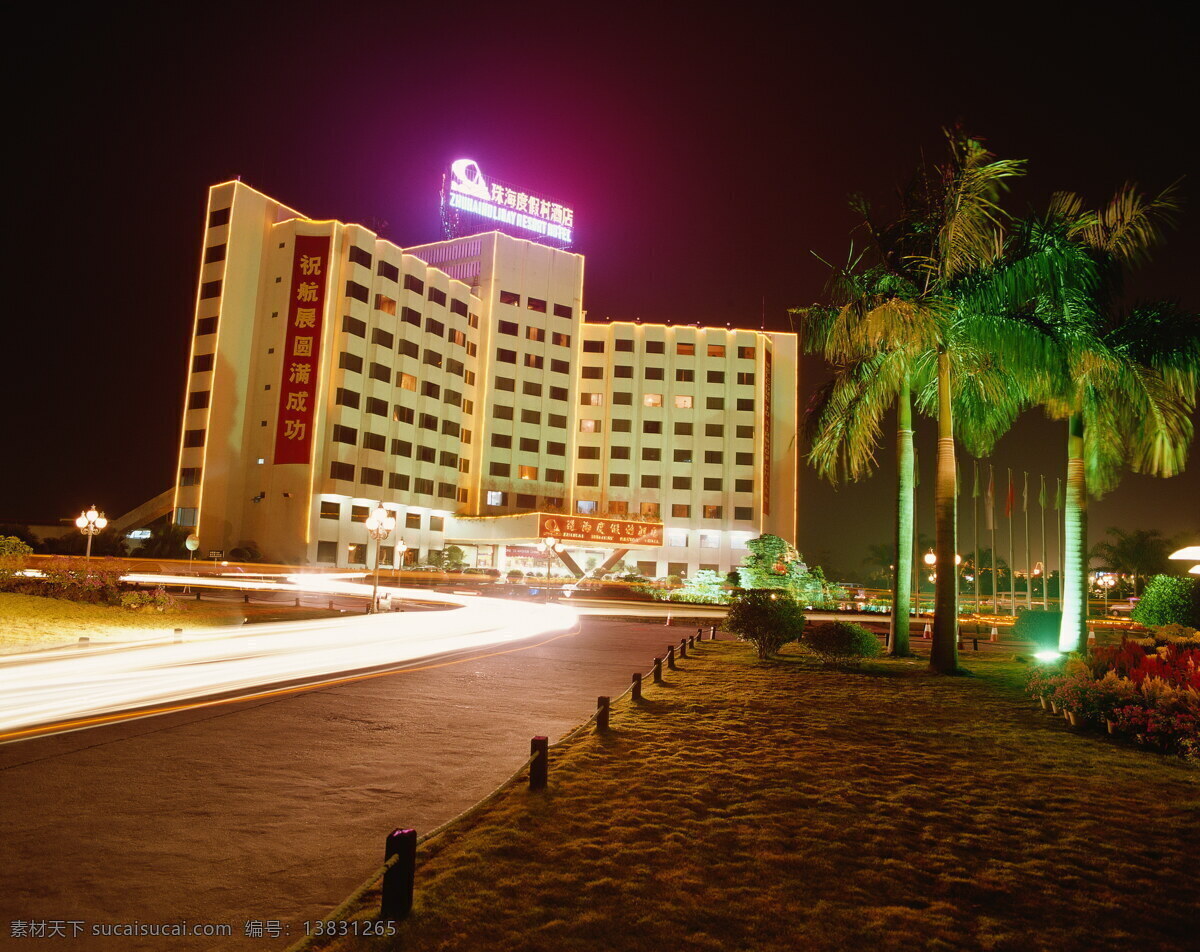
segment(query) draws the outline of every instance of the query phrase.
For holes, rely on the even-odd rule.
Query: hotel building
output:
[[[239,182],[226,182],[209,189],[173,518],[199,535],[201,557],[230,558],[235,549],[254,549],[269,561],[345,567],[373,564],[364,521],[379,502],[396,513],[397,529],[380,550],[381,565],[422,564],[430,552],[457,544],[471,564],[498,568],[546,566],[533,547],[543,534],[556,534],[568,547],[562,562],[573,571],[618,560],[648,577],[737,567],[747,539],[768,532],[795,542],[797,491],[797,339],[792,334],[687,325],[587,322],[583,307],[583,256],[494,231],[403,249],[359,225],[312,220]]]

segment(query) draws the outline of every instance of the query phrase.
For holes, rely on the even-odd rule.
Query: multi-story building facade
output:
[[[627,563],[648,575],[681,574],[704,567],[725,571],[741,562],[745,540],[767,531],[794,541],[796,502],[797,349],[795,335],[699,326],[586,322],[583,307],[583,257],[496,231],[403,249],[358,225],[310,220],[238,181],[210,188],[176,492],[174,521],[196,531],[202,556],[252,548],[272,561],[358,567],[369,560],[364,520],[380,502],[397,513],[398,531],[380,551],[381,564],[421,563],[431,551],[458,544],[474,565],[526,566],[543,525],[529,513],[551,513],[589,523],[602,517],[663,525],[631,546]],[[573,549],[593,549],[592,562],[608,552],[582,538]]]

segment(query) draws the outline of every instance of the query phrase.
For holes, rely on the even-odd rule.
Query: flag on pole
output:
[[[973,462],[974,476],[972,498],[979,498],[981,494],[980,492],[979,465],[977,460]]]
[[[1028,498],[1029,494],[1028,477],[1028,473],[1024,472],[1024,479],[1022,497],[1022,511],[1028,513]]]
[[[1040,479],[1039,504],[1043,510],[1047,505],[1046,487],[1045,476],[1041,474]]]
[[[1056,493],[1055,510],[1063,510],[1065,507],[1065,494],[1061,479],[1060,477],[1055,479],[1057,486]]]
[[[1009,482],[1005,506],[1005,517],[1011,519],[1015,504],[1015,488],[1012,476],[1012,471],[1010,467],[1008,471],[1009,478]]]
[[[986,491],[985,501],[986,523],[986,528],[990,531],[994,530],[993,519],[993,514],[995,497],[994,492],[994,468],[989,463],[989,479]]]

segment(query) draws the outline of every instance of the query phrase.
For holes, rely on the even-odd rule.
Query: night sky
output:
[[[170,486],[173,480],[206,188],[234,176],[313,217],[365,223],[402,246],[441,239],[437,195],[442,171],[454,157],[473,156],[486,173],[574,206],[589,317],[789,329],[786,308],[820,301],[827,270],[814,256],[843,259],[854,222],[845,199],[858,190],[883,206],[924,153],[942,158],[941,126],[958,121],[1002,156],[1029,159],[1030,172],[1007,204],[1015,212],[1039,206],[1054,189],[1072,189],[1099,205],[1127,178],[1156,191],[1182,175],[1190,207],[1180,227],[1137,278],[1136,293],[1200,308],[1192,276],[1200,256],[1200,190],[1193,129],[1197,94],[1191,32],[1153,5],[1042,4],[1034,7],[903,5],[838,4],[784,15],[735,5],[707,21],[690,5],[605,6],[595,15],[573,12],[570,4],[298,4],[270,8],[193,6],[190,20],[161,19],[171,7],[93,7],[14,42],[9,108],[12,213],[8,235],[0,521],[51,522],[94,502],[114,517]],[[867,544],[889,539],[893,472],[887,445],[877,476],[837,492],[804,473],[800,548],[848,577],[859,576]],[[1091,510],[1093,540],[1109,525],[1200,533],[1200,459],[1185,476],[1165,481],[1132,476]],[[1065,427],[1031,414],[998,445],[995,463],[1053,477],[1064,467]],[[920,429],[921,529],[932,527],[932,424]],[[805,396],[821,378],[820,361],[808,360],[802,385]],[[959,535],[969,540],[969,505]]]

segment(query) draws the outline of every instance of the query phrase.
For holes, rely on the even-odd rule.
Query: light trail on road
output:
[[[31,727],[78,720],[116,712],[383,666],[455,651],[501,644],[574,628],[578,616],[567,607],[416,590],[380,588],[384,594],[453,606],[445,611],[377,614],[311,621],[261,624],[218,633],[190,633],[184,642],[131,644],[5,656],[0,662],[0,739]],[[360,594],[358,584],[328,580],[321,592]]]

